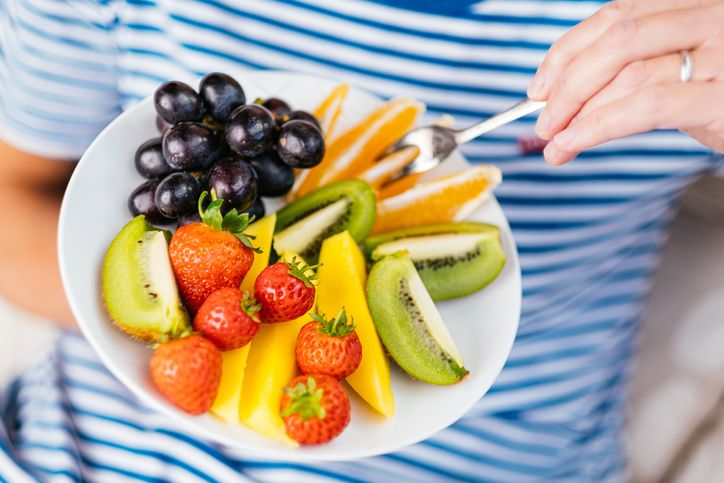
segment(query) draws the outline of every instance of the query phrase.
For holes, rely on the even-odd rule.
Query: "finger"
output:
[[[717,82],[659,84],[648,87],[609,103],[592,112],[554,137],[544,150],[544,156],[549,163],[556,165],[564,164],[582,151],[611,140],[655,129],[687,129],[714,124],[724,116],[716,100],[724,97],[724,84]]]
[[[707,127],[701,127],[697,128],[691,128],[684,131],[705,146],[709,147],[720,154],[724,154],[724,133],[712,129]]]
[[[691,50],[705,42],[721,29],[720,20],[724,14],[724,1],[719,4],[702,8],[662,12],[635,19],[618,22],[609,28],[599,40],[573,60],[556,81],[549,97],[547,106],[539,118],[536,130],[542,138],[549,139],[565,127],[586,101],[611,81],[625,65],[636,60],[659,56],[684,49]]]
[[[658,12],[673,10],[709,4],[719,0],[658,0],[650,1],[628,0],[610,1],[592,15],[578,24],[553,43],[531,82],[528,92],[530,98],[536,100],[545,100],[548,96],[555,80],[560,74],[582,51],[590,46],[610,27],[616,22],[628,19],[636,18]]]
[[[677,53],[640,61],[635,61],[625,66],[617,75],[612,82],[587,101],[573,119],[572,123],[601,107],[623,97],[631,94],[635,91],[652,85],[679,82],[682,62],[681,54]],[[691,82],[705,82],[710,81],[724,74],[724,55],[722,55],[722,47],[708,47],[694,50],[690,52],[693,68]]]

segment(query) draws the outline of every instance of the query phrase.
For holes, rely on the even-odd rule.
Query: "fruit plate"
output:
[[[413,380],[392,363],[392,388],[396,403],[396,416],[385,420],[351,391],[352,419],[348,428],[331,443],[315,447],[289,448],[239,425],[227,424],[209,414],[194,417],[182,412],[163,399],[151,384],[148,366],[151,351],[143,344],[130,339],[112,324],[103,304],[100,284],[101,266],[105,251],[116,234],[130,219],[126,206],[127,195],[143,180],[133,167],[133,156],[138,145],[156,134],[153,99],[147,98],[121,115],[100,134],[80,160],[66,192],[61,211],[58,242],[61,272],[66,293],[79,326],[105,366],[146,405],[168,416],[184,429],[223,444],[267,457],[289,460],[346,460],[390,452],[422,440],[452,424],[469,410],[488,390],[502,369],[513,344],[520,314],[521,290],[520,270],[516,248],[505,216],[493,197],[469,218],[500,226],[502,246],[507,256],[505,267],[496,280],[482,291],[462,299],[438,303],[439,308],[471,374],[457,385],[440,387]],[[231,72],[244,88],[248,99],[275,96],[285,99],[296,109],[313,109],[338,82],[333,80],[282,72]],[[361,89],[351,88],[338,127],[344,129],[361,119],[368,111],[383,101]],[[443,169],[452,169],[466,162],[457,152]],[[273,199],[267,206],[268,213],[282,205]]]

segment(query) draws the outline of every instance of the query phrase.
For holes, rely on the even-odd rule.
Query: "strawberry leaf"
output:
[[[212,201],[206,209],[203,208],[203,203],[209,194],[205,190],[201,195],[198,202],[198,207],[200,215],[204,223],[215,230],[220,231],[227,231],[234,235],[243,245],[253,250],[257,253],[262,253],[262,250],[252,244],[251,240],[256,237],[244,234],[244,231],[255,218],[246,213],[238,213],[237,209],[232,209],[223,216],[221,210],[223,200],[217,198],[215,190],[211,189],[211,195]]]
[[[324,393],[323,389],[317,389],[315,380],[311,375],[307,379],[307,384],[299,383],[294,387],[290,387],[284,388],[284,392],[291,398],[289,405],[281,411],[281,416],[286,417],[296,413],[305,421],[315,417],[321,419],[326,418],[326,412],[321,403]]]
[[[261,322],[257,315],[257,314],[261,309],[261,304],[257,303],[254,297],[248,291],[244,291],[241,304],[242,309],[250,318],[256,322]]]
[[[301,280],[307,288],[318,285],[318,279],[317,275],[313,270],[321,265],[309,266],[302,260],[294,256],[291,261],[283,261],[289,268],[287,273]]]
[[[348,335],[355,330],[356,325],[353,317],[348,318],[344,306],[333,319],[326,319],[323,315],[317,314],[310,314],[313,320],[322,325],[316,329],[321,334],[332,337],[343,337]]]
[[[223,217],[221,213],[221,208],[223,201],[216,198],[216,192],[212,189],[211,193],[212,201],[204,210],[203,205],[205,200],[209,194],[207,191],[204,191],[199,198],[198,203],[198,210],[203,222],[212,228],[218,231],[222,231]]]

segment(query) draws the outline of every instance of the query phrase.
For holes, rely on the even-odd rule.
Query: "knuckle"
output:
[[[626,19],[615,23],[610,27],[604,35],[602,41],[606,47],[613,48],[618,50],[626,47],[632,43],[635,39],[639,29],[638,21],[634,19]]]
[[[607,3],[593,14],[590,18],[594,22],[601,25],[609,25],[619,19],[620,13],[614,2]]]
[[[565,42],[561,39],[554,41],[544,61],[545,67],[550,68],[558,68],[563,66],[567,57],[568,57]]]
[[[592,133],[594,133],[595,137],[599,139],[610,139],[610,134],[609,129],[604,116],[600,111],[595,111],[587,116],[587,122]]]
[[[648,61],[644,60],[640,60],[631,63],[625,66],[618,75],[617,83],[624,87],[634,87],[642,85],[649,79],[651,75]]]
[[[556,81],[556,91],[562,96],[566,97],[570,94],[572,86],[570,75],[566,73],[562,73]]]
[[[642,111],[645,115],[650,116],[651,120],[655,123],[657,128],[660,128],[659,121],[660,115],[666,107],[670,92],[668,86],[661,84],[656,84],[642,91],[641,106]]]
[[[637,0],[614,0],[610,2],[612,13],[620,18],[624,18],[629,16],[633,14],[636,8],[637,4]]]

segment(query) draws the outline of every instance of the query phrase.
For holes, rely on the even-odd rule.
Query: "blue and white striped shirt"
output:
[[[428,440],[392,454],[348,462],[309,464],[263,460],[190,436],[163,417],[144,408],[102,367],[80,336],[66,333],[45,361],[4,391],[0,432],[0,480],[99,481],[503,481],[618,481],[627,479],[622,441],[627,385],[644,299],[680,193],[690,182],[722,162],[679,132],[656,132],[612,142],[584,154],[564,168],[547,167],[539,153],[522,152],[518,141],[533,136],[533,118],[526,118],[464,146],[463,152],[473,162],[493,162],[502,168],[505,181],[495,192],[511,224],[520,251],[524,295],[520,330],[509,361],[493,388],[463,419]],[[343,79],[386,97],[408,94],[426,102],[429,116],[454,115],[460,126],[484,118],[523,96],[529,80],[553,40],[601,6],[599,1],[551,0],[417,1],[409,0],[5,0],[0,3],[0,136],[28,152],[58,158],[77,158],[106,123],[168,78],[190,80],[207,72],[234,68],[291,70]]]

